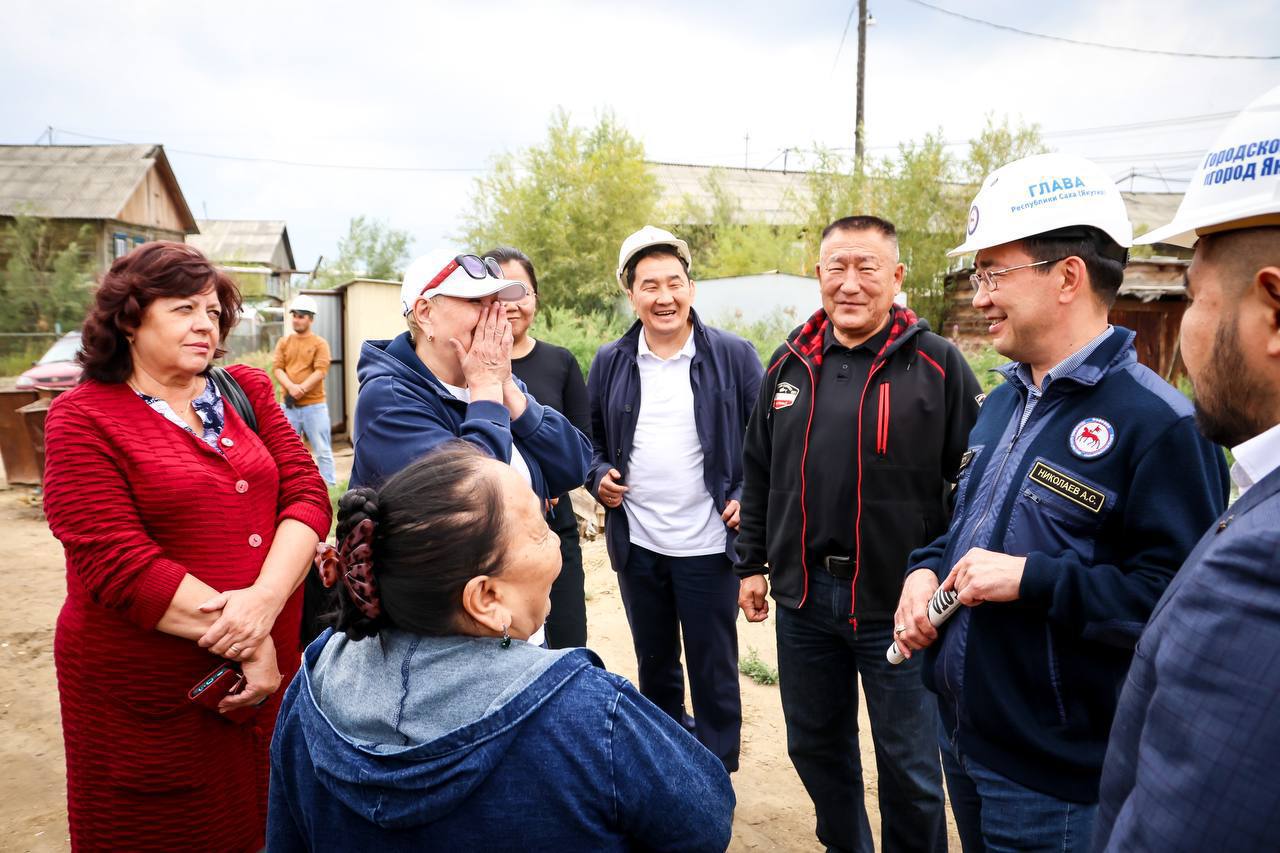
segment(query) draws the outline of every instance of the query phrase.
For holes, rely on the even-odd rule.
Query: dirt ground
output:
[[[5,596],[9,602],[0,630],[0,807],[0,851],[60,851],[68,849],[63,753],[52,651],[54,623],[66,591],[61,546],[50,534],[31,488],[17,487],[0,491],[0,526],[5,550],[10,554]],[[741,681],[744,720],[741,771],[732,777],[738,800],[731,851],[820,851],[815,838],[813,809],[786,754],[785,734],[777,686],[760,686],[743,675]],[[601,538],[583,543],[588,603],[589,646],[599,654],[609,669],[635,680],[635,661],[623,608]],[[754,648],[762,660],[777,666],[773,621],[750,625],[740,618],[738,628],[741,653]],[[879,837],[875,763],[864,711],[861,716],[866,799],[874,834]],[[339,477],[345,477],[351,465],[350,448],[338,452]],[[959,849],[958,839],[950,826],[951,849]]]

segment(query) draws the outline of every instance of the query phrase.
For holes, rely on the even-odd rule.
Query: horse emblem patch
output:
[[[796,386],[787,382],[782,382],[776,388],[774,397],[772,403],[772,408],[775,410],[785,409],[793,405],[797,399],[800,389]]]
[[[1101,456],[1110,450],[1115,440],[1115,430],[1109,422],[1100,418],[1087,418],[1075,426],[1070,435],[1069,446],[1072,453],[1081,459],[1093,459]]]

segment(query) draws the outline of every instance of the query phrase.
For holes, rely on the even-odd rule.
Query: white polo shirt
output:
[[[662,359],[650,350],[643,329],[639,337],[637,359],[641,388],[639,409],[625,483],[629,488],[623,499],[632,543],[667,556],[682,557],[723,553],[726,545],[726,528],[704,483],[703,454],[694,419],[694,400],[689,371],[696,347],[692,330],[683,348],[669,359]]]

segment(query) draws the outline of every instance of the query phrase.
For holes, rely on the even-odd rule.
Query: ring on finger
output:
[[[906,632],[908,628],[908,626],[904,624],[900,624],[895,627],[894,633],[899,636]]]

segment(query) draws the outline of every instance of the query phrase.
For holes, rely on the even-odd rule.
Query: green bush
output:
[[[745,321],[739,318],[723,318],[711,320],[711,325],[725,330],[744,338],[753,344],[762,363],[767,367],[769,358],[797,326],[807,318],[797,318],[792,312],[778,311],[765,319],[752,322]]]
[[[268,350],[259,350],[228,358],[227,363],[242,364],[262,369],[271,379],[278,397],[281,389],[274,375],[272,367],[273,359],[273,352]]]
[[[747,655],[739,661],[739,671],[759,684],[768,686],[777,684],[779,679],[778,672],[776,668],[770,666],[760,658],[756,649],[753,647],[748,649]]]
[[[581,312],[568,308],[542,307],[538,313],[532,333],[534,338],[567,348],[578,361],[584,376],[588,373],[592,360],[600,346],[618,338],[628,330],[634,321],[634,317],[618,312]]]
[[[975,374],[984,392],[990,392],[1004,381],[1003,376],[992,369],[1009,362],[1009,359],[1001,355],[989,344],[980,349],[969,351],[963,353],[971,368]]]
[[[17,377],[32,367],[34,362],[44,355],[56,339],[53,335],[49,341],[42,340],[34,344],[15,347],[13,351],[0,355],[0,377]]]

